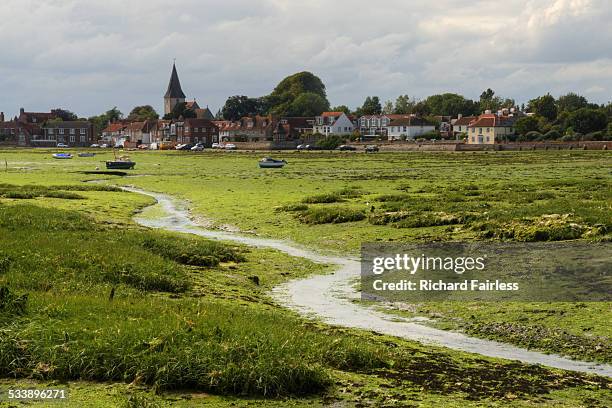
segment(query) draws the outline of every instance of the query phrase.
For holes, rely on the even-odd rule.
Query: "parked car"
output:
[[[98,144],[93,144],[89,147],[92,148],[98,148],[101,146]]]
[[[189,150],[195,145],[190,143],[191,144],[181,144],[176,146],[176,150],[180,150],[182,151]]]
[[[108,144],[104,144],[100,145],[100,148],[108,148],[109,147]]]
[[[192,151],[203,151],[204,149],[204,145],[202,143],[198,143],[192,147],[191,150]]]
[[[212,143],[212,149],[220,149],[224,147],[225,146],[221,143]]]
[[[369,145],[365,147],[365,151],[366,153],[370,153],[379,152],[379,147],[375,145]]]
[[[61,148],[67,148],[70,147],[66,144],[62,143],[58,143],[56,146],[56,147]]]
[[[353,146],[347,145],[341,145],[335,150],[344,151],[354,151],[357,149]]]
[[[319,147],[314,145],[306,144],[307,145],[302,145],[298,146],[298,150],[323,150]]]
[[[141,144],[137,146],[139,150],[140,149],[143,150],[147,150],[149,149],[149,145],[145,144]]]
[[[225,144],[225,150],[236,150],[237,148],[238,147],[234,144],[228,143],[230,144]]]

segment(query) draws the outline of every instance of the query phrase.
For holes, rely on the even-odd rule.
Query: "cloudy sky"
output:
[[[447,91],[477,99],[482,90],[491,87],[499,95],[522,102],[549,91],[556,96],[573,90],[600,104],[612,99],[612,2],[608,0],[377,0],[224,0],[0,0],[0,110],[14,116],[22,105],[27,110],[43,111],[62,106],[84,116],[98,114],[116,105],[126,114],[135,105],[150,104],[160,111],[174,57],[186,95],[216,111],[230,95],[260,96],[268,93],[285,75],[304,70],[313,71],[325,82],[331,104],[360,105],[366,95],[378,95],[383,101],[404,93],[416,98]]]

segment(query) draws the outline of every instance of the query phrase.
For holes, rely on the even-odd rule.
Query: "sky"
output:
[[[61,106],[83,116],[96,115],[116,106],[126,114],[136,105],[150,104],[160,113],[174,58],[185,95],[216,112],[231,95],[264,96],[284,77],[299,71],[312,71],[324,81],[331,106],[345,104],[352,108],[362,104],[367,95],[377,95],[384,101],[405,94],[418,99],[437,93],[454,92],[476,100],[485,88],[492,88],[499,96],[513,98],[519,103],[549,92],[555,97],[573,91],[597,103],[612,101],[612,0],[411,0],[300,0],[128,0],[0,0],[0,111],[14,116],[22,106],[28,111],[44,111]]]

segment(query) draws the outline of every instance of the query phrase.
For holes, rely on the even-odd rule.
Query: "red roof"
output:
[[[102,131],[105,132],[117,132],[123,130],[125,127],[126,126],[120,123],[111,123]]]
[[[503,127],[512,126],[514,122],[514,118],[505,116],[498,116],[495,114],[485,114],[478,117],[478,119],[468,125],[468,127]]]
[[[478,118],[475,116],[465,116],[467,117],[462,117],[456,120],[454,124],[454,126],[465,126],[469,125],[472,121],[476,120]]]
[[[320,115],[323,117],[331,117],[340,116],[345,113],[343,112],[324,112]]]

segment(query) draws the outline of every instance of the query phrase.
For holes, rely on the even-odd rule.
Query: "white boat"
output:
[[[264,158],[259,161],[259,167],[262,168],[281,168],[288,163],[284,160],[278,160],[268,157]]]

